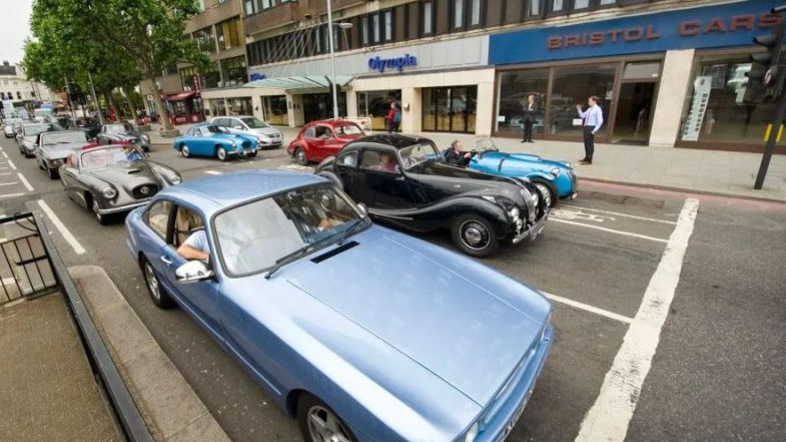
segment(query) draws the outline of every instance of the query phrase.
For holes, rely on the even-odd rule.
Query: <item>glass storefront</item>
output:
[[[329,93],[321,93],[317,94],[303,94],[303,110],[305,122],[309,122],[319,120],[333,118],[333,106],[332,95]],[[340,116],[347,116],[347,111],[346,94],[340,92],[338,95],[338,108]]]
[[[372,130],[387,130],[386,117],[390,109],[390,103],[396,102],[400,109],[401,103],[401,90],[388,90],[386,91],[370,91],[357,93],[358,107],[358,117],[369,117],[371,120]]]
[[[214,99],[209,101],[209,108],[211,116],[221,116],[226,115],[226,107],[224,99]]]
[[[763,89],[758,82],[749,79],[744,75],[752,68],[747,54],[730,55],[698,56],[695,74],[686,98],[686,108],[683,113],[682,142],[691,142],[738,145],[743,144],[762,145],[766,129],[775,112],[776,102],[771,99],[763,99]],[[780,144],[785,144],[786,140],[782,140]]]
[[[268,124],[277,125],[287,125],[288,123],[287,101],[285,95],[278,96],[266,96],[262,97],[264,119]]]
[[[457,87],[423,88],[422,94],[423,112],[422,129],[426,131],[474,133],[476,124],[477,86],[461,86]]]
[[[253,115],[252,101],[250,97],[241,97],[239,98],[230,98],[226,99],[227,103],[227,111],[228,115]]]
[[[499,76],[498,103],[497,130],[512,136],[521,137],[524,127],[525,114],[524,110],[528,104],[528,96],[533,95],[538,109],[535,115],[535,120],[533,124],[533,133],[536,138],[541,138],[543,134],[546,102],[545,98],[548,90],[549,74],[549,69],[531,69],[533,70],[502,72]]]
[[[603,112],[605,122],[599,131],[600,137],[607,132],[609,125],[609,112],[611,108],[616,68],[616,64],[602,64],[589,66],[575,66],[555,68],[552,88],[549,98],[549,134],[559,136],[582,136],[583,130],[577,115],[576,105],[586,106],[588,97],[595,95],[600,98],[599,104]]]

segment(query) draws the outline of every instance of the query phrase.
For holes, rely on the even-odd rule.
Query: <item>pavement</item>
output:
[[[498,148],[506,152],[527,152],[551,159],[562,159],[575,163],[580,178],[626,184],[720,195],[786,201],[786,156],[776,155],[772,158],[764,188],[760,191],[753,188],[763,154],[677,148],[662,148],[637,145],[597,144],[593,165],[586,166],[577,164],[584,155],[583,143],[575,142],[538,140],[534,143],[521,144],[519,139],[493,137],[493,141]],[[422,133],[418,134],[433,139],[440,149],[447,148],[453,140],[463,141],[466,150],[474,147],[476,141],[484,138],[471,135],[448,133]],[[173,140],[159,136],[155,124],[151,136],[151,143],[171,145]],[[299,128],[280,127],[286,143],[296,137]],[[189,126],[176,126],[183,133]]]
[[[95,380],[64,299],[59,291],[35,299],[16,302],[0,307],[0,428],[0,441],[22,441],[53,442],[68,441],[101,442],[122,441],[110,411]]]
[[[786,363],[783,294],[786,290],[786,275],[778,263],[786,262],[786,248],[781,246],[786,230],[786,204],[701,194],[694,200],[691,193],[584,180],[577,200],[563,203],[554,210],[544,232],[535,242],[504,248],[500,254],[480,262],[548,294],[553,303],[555,335],[552,351],[524,414],[508,438],[508,442],[571,441],[590,431],[606,432],[625,427],[628,441],[709,440],[786,441],[786,379],[782,368]],[[52,180],[13,150],[13,141],[0,140],[0,145],[31,185],[21,196],[5,202],[43,211],[53,232],[53,239],[68,266],[101,264],[129,306],[232,441],[302,441],[294,420],[274,405],[270,396],[183,309],[158,310],[149,299],[139,267],[127,253],[122,215],[107,226],[99,226],[91,214],[64,197],[61,184]],[[312,169],[295,166],[282,148],[259,153],[259,157],[222,162],[212,159],[182,158],[165,145],[154,145],[151,158],[179,170],[185,181],[245,169],[274,168],[308,172]],[[455,251],[445,232],[416,236],[432,243]],[[597,418],[617,406],[626,411],[621,422]],[[623,440],[604,436],[579,440]],[[691,216],[682,216],[692,206]]]

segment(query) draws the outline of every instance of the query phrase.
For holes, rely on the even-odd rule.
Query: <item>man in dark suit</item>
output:
[[[524,129],[523,138],[522,143],[526,142],[533,143],[532,137],[533,127],[538,109],[538,105],[535,101],[535,94],[530,94],[527,98],[527,104],[524,109],[524,121],[523,119]]]

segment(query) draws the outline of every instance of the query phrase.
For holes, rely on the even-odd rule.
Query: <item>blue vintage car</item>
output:
[[[244,156],[253,157],[257,155],[257,141],[256,137],[230,133],[228,129],[213,123],[204,123],[190,127],[185,134],[175,139],[173,147],[185,157],[199,156],[208,157],[215,157],[226,162],[232,156]]]
[[[515,178],[527,178],[541,190],[546,197],[552,207],[561,199],[572,199],[577,196],[578,180],[572,165],[565,161],[548,160],[534,154],[518,153],[513,154],[500,152],[491,139],[485,139],[477,142],[467,166],[471,169],[487,173]]]
[[[423,241],[373,224],[364,211],[328,180],[320,177],[292,172],[255,170],[199,179],[161,190],[147,207],[135,210],[126,218],[129,251],[140,266],[153,302],[162,308],[176,303],[195,319],[255,379],[286,412],[297,419],[305,441],[425,441],[498,442],[508,434],[524,409],[544,364],[552,341],[551,304],[540,293],[471,259]],[[180,254],[193,254],[196,247],[206,261],[186,261]]]

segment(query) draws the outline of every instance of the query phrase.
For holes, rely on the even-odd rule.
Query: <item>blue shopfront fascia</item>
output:
[[[670,10],[567,26],[536,28],[498,34],[490,36],[489,64],[496,65],[660,52],[676,49],[702,48],[719,48],[752,45],[752,37],[770,32],[771,28],[781,22],[781,17],[770,13],[771,8],[784,4],[784,0],[748,0],[729,4]]]

